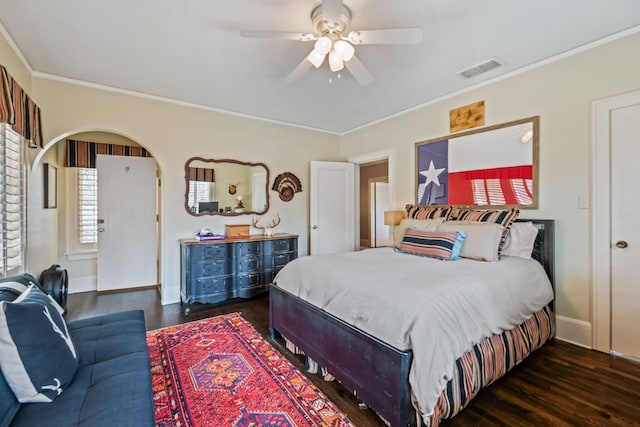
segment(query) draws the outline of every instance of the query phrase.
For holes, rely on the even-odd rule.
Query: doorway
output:
[[[389,232],[388,227],[381,223],[380,218],[384,210],[389,210],[388,181],[388,160],[384,159],[369,163],[361,164],[360,169],[359,187],[360,191],[359,203],[360,213],[359,217],[360,227],[360,248],[369,248],[388,245],[388,238]],[[386,240],[384,235],[386,230]]]
[[[594,162],[593,185],[593,228],[594,232],[593,263],[594,292],[593,299],[594,324],[593,333],[594,349],[609,352],[640,361],[640,342],[639,338],[640,313],[637,309],[640,304],[640,287],[635,279],[634,262],[640,255],[640,220],[634,213],[640,205],[635,187],[640,175],[634,162],[640,155],[640,150],[636,141],[636,125],[640,119],[640,91],[595,102],[593,106],[594,113],[592,150]]]

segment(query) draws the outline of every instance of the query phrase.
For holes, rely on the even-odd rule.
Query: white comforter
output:
[[[484,262],[465,259],[442,261],[394,252],[392,248],[379,248],[356,252],[302,257],[289,263],[280,271],[275,280],[278,286],[368,333],[401,350],[411,349],[414,356],[409,378],[414,404],[424,418],[431,414],[439,396],[453,373],[455,360],[484,338],[517,326],[551,301],[553,297],[551,285],[541,265],[534,260],[503,256],[499,262]]]

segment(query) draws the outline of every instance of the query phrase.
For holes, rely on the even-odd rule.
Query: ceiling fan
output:
[[[343,4],[343,0],[324,0],[311,11],[311,21],[316,33],[303,33],[280,31],[241,30],[241,36],[246,37],[291,40],[304,42],[315,41],[314,47],[311,51],[288,76],[286,82],[298,80],[312,65],[316,68],[320,67],[328,56],[329,69],[333,72],[339,72],[346,67],[356,80],[362,85],[367,85],[373,82],[373,77],[361,61],[356,57],[354,45],[373,44],[419,44],[422,40],[422,31],[420,27],[379,29],[375,30],[349,30],[352,16],[350,9]]]

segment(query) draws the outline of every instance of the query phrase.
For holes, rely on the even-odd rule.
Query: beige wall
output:
[[[590,209],[578,209],[578,197],[588,198],[590,194],[591,164],[590,160],[591,104],[594,100],[640,89],[640,34],[635,34],[513,77],[416,110],[346,135],[342,139],[342,156],[346,158],[395,147],[397,151],[396,184],[397,194],[395,207],[400,209],[407,203],[414,203],[414,143],[448,134],[448,113],[451,109],[481,100],[486,101],[485,124],[491,125],[536,115],[540,116],[540,164],[539,209],[522,211],[520,216],[531,218],[548,218],[556,220],[556,278],[557,310],[560,322],[591,323],[590,232]]]

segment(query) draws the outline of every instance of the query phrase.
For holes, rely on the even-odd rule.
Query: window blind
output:
[[[0,128],[0,151],[2,155],[0,162],[0,246],[2,253],[2,259],[0,263],[0,276],[4,277],[20,273],[24,270],[24,262],[26,247],[26,176],[23,143],[22,138],[8,126],[3,124]]]
[[[98,217],[97,206],[97,169],[82,168],[78,168],[78,239],[80,243],[96,243],[98,230],[97,221]]]

